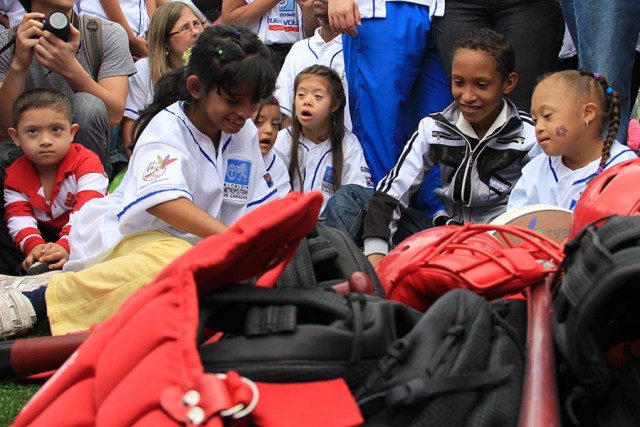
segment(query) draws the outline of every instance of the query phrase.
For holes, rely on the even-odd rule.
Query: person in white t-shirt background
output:
[[[317,25],[313,16],[312,0],[223,0],[220,19],[220,23],[229,24],[238,24],[247,25],[267,45],[271,53],[271,63],[274,69],[278,73],[293,43],[312,35]]]
[[[80,13],[97,17],[119,23],[126,31],[129,42],[130,51],[134,59],[142,58],[147,56],[148,52],[147,32],[149,27],[149,22],[150,16],[147,5],[147,1],[154,3],[153,9],[155,9],[155,0],[76,0],[75,9]]]
[[[7,29],[14,26],[18,25],[22,19],[25,12],[23,7],[18,0],[0,0],[0,24]]]

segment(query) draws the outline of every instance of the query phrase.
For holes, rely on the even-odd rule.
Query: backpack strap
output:
[[[0,49],[0,54],[4,53],[7,49],[11,48],[10,52],[9,53],[9,63],[11,63],[13,56],[15,52],[15,44],[16,40],[17,26],[15,26],[10,28],[8,34],[7,43],[3,46]]]
[[[346,298],[333,292],[321,289],[295,288],[263,288],[246,284],[234,284],[221,287],[213,293],[200,297],[200,327],[204,326],[217,331],[241,334],[255,335],[295,330],[299,311],[304,307],[310,308],[317,312],[334,319],[348,319],[353,310]]]
[[[82,18],[82,27],[85,52],[89,61],[90,73],[97,82],[102,60],[103,53],[102,38],[102,20],[95,17],[83,15]]]

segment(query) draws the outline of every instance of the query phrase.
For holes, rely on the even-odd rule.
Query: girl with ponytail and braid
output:
[[[219,233],[249,210],[280,196],[277,189],[270,188],[265,177],[266,169],[259,147],[258,131],[250,119],[261,100],[273,92],[276,77],[269,63],[269,52],[257,36],[244,27],[223,25],[206,28],[186,58],[185,67],[166,74],[158,82],[153,101],[134,125],[135,148],[126,173],[118,189],[96,203],[87,202],[74,216],[70,244],[70,258],[64,267],[64,273],[30,282],[27,288],[21,278],[2,280],[0,295],[0,339],[29,330],[37,320],[49,319],[52,333],[56,335],[86,329],[109,318],[127,298],[150,281],[168,264],[203,238]]]
[[[615,140],[620,124],[620,99],[615,89],[610,86],[603,75],[581,70],[567,70],[544,76],[536,86],[532,98],[531,115],[534,121],[537,141],[544,154],[538,155],[522,169],[522,175],[510,195],[507,209],[533,204],[549,204],[573,210],[579,197],[592,179],[610,166],[636,157],[635,152]]]

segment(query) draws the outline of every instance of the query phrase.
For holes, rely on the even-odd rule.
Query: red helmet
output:
[[[620,163],[609,168],[590,182],[576,204],[569,234],[569,239],[575,238],[581,230],[589,224],[601,218],[613,215],[640,215],[640,158]]]

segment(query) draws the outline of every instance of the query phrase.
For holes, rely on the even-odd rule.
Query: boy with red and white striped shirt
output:
[[[61,269],[69,257],[69,246],[68,237],[72,221],[71,214],[80,209],[89,199],[105,196],[108,180],[98,155],[72,141],[78,129],[78,124],[73,123],[70,101],[63,93],[50,89],[38,89],[22,93],[13,104],[13,127],[7,130],[15,144],[23,150],[24,156],[17,160],[7,169],[4,185],[5,217],[10,235],[25,257],[22,266],[26,271],[36,261],[49,264],[49,269]]]

